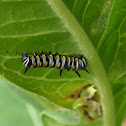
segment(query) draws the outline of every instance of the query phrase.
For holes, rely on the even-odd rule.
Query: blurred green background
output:
[[[25,95],[28,93],[25,91],[21,91],[23,90],[19,88],[14,86],[15,85],[11,85],[5,80],[0,80],[0,126],[41,126],[41,118],[37,116],[39,115],[37,109],[39,109],[43,107],[41,106],[40,108],[40,104],[35,102],[34,98],[33,98],[29,95]],[[34,121],[33,119],[34,117]]]

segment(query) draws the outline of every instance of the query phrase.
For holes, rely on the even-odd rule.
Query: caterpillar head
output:
[[[25,64],[26,70],[23,72],[26,73],[29,68],[29,55],[28,57],[27,53],[23,53],[21,58],[23,63],[24,66]]]
[[[21,58],[22,60],[23,63],[27,58],[28,57],[27,53],[23,53]]]

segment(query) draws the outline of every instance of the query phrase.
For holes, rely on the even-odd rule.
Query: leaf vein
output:
[[[100,47],[103,40],[105,34],[106,34],[109,24],[110,23],[107,23],[107,25],[103,33],[104,34],[102,34],[96,49],[97,49],[97,52],[99,52]],[[108,21],[109,22],[111,17],[112,11],[114,7],[115,3],[115,0],[114,0],[112,6],[110,10],[110,13],[108,15]]]
[[[69,33],[67,32],[69,31],[65,30],[60,29],[62,30],[58,29],[60,30],[55,30],[43,32],[30,34],[24,34],[20,35],[22,34],[18,35],[2,35],[4,36],[0,35],[0,38],[16,38],[27,37],[36,36],[48,34],[59,33]]]
[[[82,15],[82,23],[81,23],[83,27],[84,23],[84,20],[86,12],[88,8],[91,1],[92,0],[88,0],[88,1],[85,7],[84,11]]]
[[[13,20],[7,23],[2,24],[1,23],[0,28],[10,24],[17,23],[22,23],[34,21],[43,20],[54,19],[59,17],[43,17],[41,18],[36,18],[25,20],[19,20],[13,21]]]

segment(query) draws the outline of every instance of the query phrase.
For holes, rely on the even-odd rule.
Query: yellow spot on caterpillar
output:
[[[74,61],[74,57],[72,57],[72,61]]]
[[[43,59],[45,56],[45,54],[43,54],[42,57]]]
[[[82,60],[79,60],[79,63],[82,63]]]
[[[31,60],[35,58],[33,57],[32,55],[30,58]]]
[[[54,57],[59,58],[59,55],[56,55],[58,56],[56,56]]]
[[[70,61],[70,57],[67,57],[67,61]]]
[[[70,69],[71,68],[71,64],[68,68]]]
[[[65,60],[67,58],[64,56],[62,56],[62,59]]]
[[[78,60],[78,58],[75,58],[76,63]]]
[[[52,63],[52,68],[54,65],[54,60]]]
[[[38,56],[34,57],[37,59],[40,57]]]
[[[36,65],[36,63],[34,63],[34,68]]]
[[[40,62],[40,68],[42,66],[42,62]]]
[[[49,65],[48,64],[47,60],[45,66]]]
[[[59,68],[61,64],[60,61],[57,67]]]
[[[73,71],[75,68],[75,66],[73,66]]]
[[[52,54],[51,54],[47,57],[52,58]]]

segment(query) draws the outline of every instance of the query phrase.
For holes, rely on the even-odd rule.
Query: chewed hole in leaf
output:
[[[66,97],[69,99],[73,99],[75,101],[73,105],[74,110],[75,109],[79,107],[81,107],[81,108],[83,112],[84,117],[91,121],[100,119],[102,116],[102,109],[100,97],[99,93],[97,89],[94,85],[90,84],[88,84],[84,86],[79,89],[75,90],[75,91]]]

